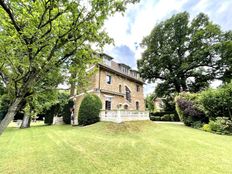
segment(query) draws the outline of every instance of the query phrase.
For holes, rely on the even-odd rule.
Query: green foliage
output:
[[[74,102],[71,100],[69,100],[68,103],[63,106],[61,113],[63,117],[63,120],[65,124],[71,124],[71,111],[70,111],[74,106]]]
[[[221,68],[216,68],[218,58],[220,54],[217,50],[218,44],[220,45],[220,41],[223,37],[219,26],[214,24],[209,20],[208,16],[202,13],[199,14],[190,21],[188,12],[184,12],[172,16],[171,18],[161,22],[155,26],[150,35],[144,38],[142,45],[146,48],[142,55],[142,59],[138,60],[138,69],[142,77],[150,82],[156,82],[161,80],[156,89],[157,96],[168,96],[176,92],[187,91],[196,92],[208,87],[210,80],[215,78],[215,72],[221,70]]]
[[[150,120],[155,121],[161,121],[161,117],[159,116],[150,116]]]
[[[161,116],[156,116],[150,115],[150,120],[153,121],[161,121]]]
[[[82,101],[80,107],[78,117],[78,123],[81,125],[87,125],[95,123],[99,121],[100,119],[99,114],[102,107],[102,103],[99,97],[94,94],[87,94]]]
[[[181,93],[180,95],[175,98],[176,104],[176,110],[179,116],[180,120],[184,122],[185,125],[190,126],[194,126],[193,123],[199,121],[203,123],[204,122],[208,122],[208,119],[207,119],[203,110],[199,102],[199,94]]]
[[[216,89],[209,89],[197,94],[183,93],[176,97],[175,102],[176,100],[176,110],[180,118],[187,126],[191,126],[197,128],[201,127],[203,123],[207,123],[209,119],[210,120],[209,124],[205,124],[202,129],[206,131],[219,133],[220,134],[228,134],[232,133],[232,119],[231,115],[232,107],[232,82]]]
[[[45,118],[44,123],[48,125],[51,125],[53,123],[53,119],[56,111],[56,105],[51,106],[48,110],[45,110],[47,111],[43,114],[45,114]]]
[[[68,100],[69,96],[66,94],[62,92],[58,92],[58,95],[55,101],[52,102],[48,105],[46,105],[41,113],[38,114],[42,116],[45,118],[44,123],[50,125],[53,123],[53,119],[55,116],[60,117],[62,116],[64,107],[66,106],[64,105],[67,105]],[[70,117],[70,114],[69,115]]]
[[[0,98],[0,121],[4,119],[6,113],[7,113],[10,103],[9,95],[8,97],[5,93],[4,95],[1,95]]]
[[[231,82],[232,76],[232,31],[230,31],[225,33],[223,39],[218,48],[218,50],[220,54],[221,59],[218,63],[218,67],[221,69],[219,70],[223,70],[223,73],[218,76],[220,77],[221,75],[221,79],[224,83],[228,83]]]
[[[217,117],[217,118],[214,122],[212,119],[209,123],[209,125],[211,132],[214,132],[220,134],[231,134],[232,132],[232,121],[227,118],[228,117]]]
[[[165,111],[167,112],[151,112],[150,115],[150,120],[155,121],[180,121],[180,120],[177,113],[172,113],[174,112]]]
[[[230,83],[225,85],[217,89],[209,89],[201,93],[200,101],[203,107],[206,114],[209,118],[214,119],[217,117],[223,116],[226,117],[230,117],[231,120],[232,118],[232,82]]]
[[[102,48],[106,44],[112,43],[112,40],[104,30],[104,23],[107,18],[117,12],[124,12],[127,4],[137,2],[137,0],[114,1],[116,0],[102,1],[95,0],[82,3],[78,1],[65,1],[61,0],[53,1],[37,1],[25,0],[21,2],[17,1],[0,1],[0,55],[1,55],[0,64],[1,81],[5,84],[6,88],[11,100],[11,104],[17,104],[14,110],[21,110],[21,102],[34,93],[40,93],[41,89],[53,89],[57,87],[58,82],[56,78],[65,73],[70,66],[65,66],[72,64],[78,67],[79,75],[85,73],[85,68],[87,64],[91,64],[95,59],[94,53]],[[1,127],[0,134],[7,126],[13,117],[9,116]],[[93,45],[96,46],[94,50],[92,49]],[[17,112],[11,112],[13,114]]]
[[[202,130],[206,131],[207,132],[211,132],[212,131],[209,125],[210,124],[204,124],[202,128]]]
[[[198,129],[202,127],[203,123],[200,121],[196,121],[192,123],[192,127]]]
[[[152,94],[147,96],[146,95],[145,102],[146,108],[147,108],[149,112],[153,112],[155,108],[154,107],[154,101],[153,103],[154,95]]]
[[[169,114],[167,114],[161,117],[161,121],[171,121],[171,118]]]

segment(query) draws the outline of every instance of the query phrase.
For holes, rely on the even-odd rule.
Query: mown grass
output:
[[[0,138],[0,174],[10,173],[35,174],[51,173],[80,174],[98,173],[123,174],[143,173],[184,174],[196,174],[215,173],[226,174],[232,173],[232,137],[217,135],[186,127],[182,125],[160,124],[156,124],[152,122],[130,122],[119,124],[101,122],[90,126],[82,127],[73,127],[68,125],[52,126],[34,126],[28,129],[8,128]]]

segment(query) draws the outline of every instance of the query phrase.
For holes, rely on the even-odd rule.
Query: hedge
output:
[[[150,118],[150,120],[154,121],[180,121],[179,117],[178,116],[177,112],[165,111],[161,112],[152,112],[149,114]],[[167,118],[163,118],[163,120],[161,118],[164,116],[166,115],[170,115],[165,117],[169,117]]]

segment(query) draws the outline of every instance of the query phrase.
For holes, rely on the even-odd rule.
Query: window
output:
[[[106,83],[111,84],[112,83],[112,79],[110,75],[106,75]]]
[[[121,71],[126,74],[128,74],[128,71],[130,69],[124,66],[120,66]]]
[[[103,63],[107,65],[107,66],[111,66],[111,60],[105,57],[103,59]]]
[[[122,108],[122,104],[120,102],[117,106],[118,109],[121,109]]]
[[[131,71],[131,75],[135,77],[137,77],[137,72],[133,71]]]
[[[122,92],[121,85],[119,85],[119,92],[121,93]]]
[[[139,85],[136,85],[136,91],[139,92],[140,90],[140,89]]]
[[[126,100],[130,102],[131,102],[131,92],[127,86],[125,86],[126,96]]]
[[[111,110],[112,101],[112,97],[108,96],[106,96],[105,99],[105,110]]]
[[[128,110],[128,105],[126,103],[124,106],[125,111],[126,110]]]
[[[139,102],[137,100],[136,105],[136,110],[139,110]]]
[[[111,110],[111,101],[107,100],[105,102],[105,110]]]

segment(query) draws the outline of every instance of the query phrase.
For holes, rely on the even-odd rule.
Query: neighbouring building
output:
[[[160,112],[164,110],[164,103],[162,99],[163,98],[153,98],[153,100],[154,108],[155,112]]]
[[[88,92],[94,93],[99,96],[102,102],[101,120],[110,121],[115,121],[105,118],[114,117],[129,117],[124,119],[119,118],[118,122],[125,120],[142,120],[149,119],[148,114],[145,110],[145,104],[143,91],[143,87],[144,81],[140,77],[137,71],[132,69],[127,65],[123,63],[118,63],[114,61],[112,57],[106,54],[100,54],[101,58],[102,58],[102,62],[92,66],[97,69],[90,79],[90,83],[88,88]],[[81,102],[84,96],[84,92],[80,94],[77,94],[74,98],[76,115],[77,115]],[[123,116],[123,114],[127,114],[127,116]]]

